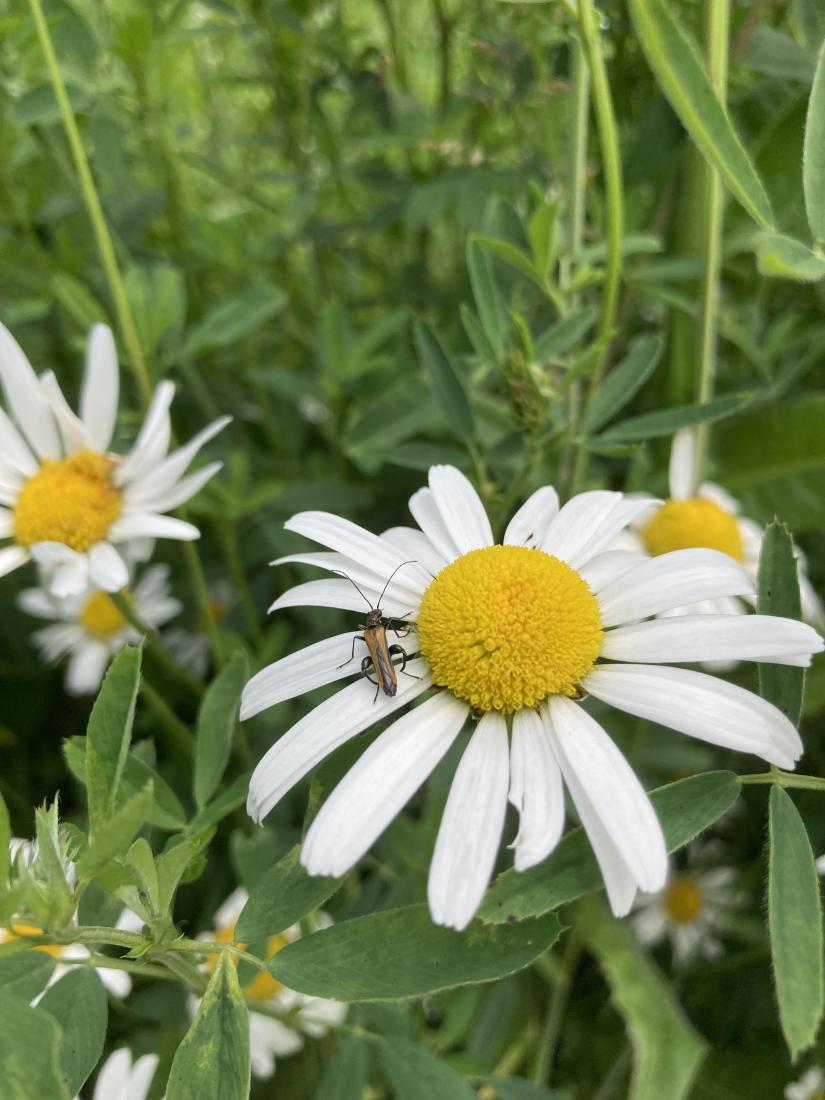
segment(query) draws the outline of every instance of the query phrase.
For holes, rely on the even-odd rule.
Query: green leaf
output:
[[[159,892],[158,875],[152,850],[146,838],[138,837],[131,846],[126,857],[126,863],[134,870],[144,894],[148,897],[153,913],[159,913],[163,911],[159,903]]]
[[[813,1045],[823,1011],[823,952],[822,915],[819,882],[810,842],[802,819],[787,792],[776,786],[771,787],[769,821],[770,854],[769,859],[768,909],[772,959],[781,1025],[792,1058]]]
[[[144,789],[124,804],[107,823],[104,832],[93,840],[77,861],[77,872],[81,880],[92,879],[102,871],[111,860],[127,851],[134,835],[145,823],[147,812],[152,801],[153,791],[151,781]]]
[[[817,243],[825,243],[825,41],[819,52],[816,70],[808,106],[803,149],[803,184],[807,216],[813,238]]]
[[[108,1002],[106,992],[97,974],[87,969],[76,969],[70,971],[46,992],[38,1007],[53,1017],[60,1026],[61,1034],[59,1055],[61,1071],[71,1096],[75,1096],[90,1075],[100,1059],[104,1045],[108,1021]]]
[[[60,1030],[54,1018],[40,1008],[34,1009],[4,989],[0,994],[0,1068],[3,1100],[70,1100],[59,1067]]]
[[[690,1094],[691,1086],[706,1050],[706,1044],[693,1028],[676,1001],[668,984],[640,945],[629,923],[615,920],[600,900],[588,899],[579,908],[580,927],[586,944],[596,957],[607,979],[615,1006],[624,1019],[633,1048],[634,1066],[628,1100],[682,1100]]]
[[[381,1038],[377,1044],[380,1058],[397,1100],[477,1100],[476,1092],[465,1079],[442,1060],[418,1043],[402,1038]]]
[[[277,287],[269,285],[248,288],[234,298],[223,302],[207,314],[205,318],[190,332],[184,347],[184,355],[193,356],[214,348],[232,345],[244,339],[278,313],[286,302],[286,295]]]
[[[816,254],[805,244],[788,236],[772,233],[761,233],[754,238],[758,269],[763,275],[788,279],[801,282],[815,282],[825,277],[825,258]]]
[[[366,1043],[353,1035],[343,1040],[330,1060],[320,1084],[314,1095],[313,1100],[355,1100],[362,1097],[368,1083],[369,1067],[369,1054]]]
[[[448,424],[454,428],[458,434],[466,440],[472,439],[474,431],[472,410],[460,377],[453,364],[444,351],[439,340],[423,322],[416,320],[414,324],[414,339],[419,359],[427,375],[434,398],[441,409]]]
[[[481,324],[494,352],[495,361],[500,363],[504,355],[505,315],[499,291],[495,281],[492,263],[488,255],[474,238],[470,236],[467,246],[467,262],[473,295]]]
[[[486,1076],[482,1081],[494,1090],[498,1100],[569,1100],[569,1095],[566,1091],[562,1093],[534,1083],[523,1078],[511,1077],[507,1078],[495,1076]]]
[[[250,1055],[248,1011],[239,985],[235,966],[226,953],[222,953],[191,1027],[178,1048],[171,1069],[167,1090],[167,1100],[247,1100],[250,1088]]]
[[[187,835],[192,836],[211,826],[216,824],[246,802],[251,772],[245,772],[238,776],[206,807],[198,813],[189,823],[186,828]]]
[[[596,317],[596,311],[590,308],[585,308],[574,312],[552,325],[537,338],[533,351],[535,359],[539,362],[546,362],[560,357],[579,341],[591,327]]]
[[[178,886],[189,868],[201,855],[214,834],[214,828],[207,828],[199,833],[181,840],[158,857],[156,861],[158,900],[158,912],[165,914],[171,911],[173,898]]]
[[[289,927],[324,903],[340,886],[342,879],[323,876],[309,876],[299,861],[300,845],[296,845],[261,877],[255,885],[237,923],[237,936],[247,943],[271,937]]]
[[[92,710],[87,729],[85,769],[90,826],[90,832],[94,836],[114,814],[119,784],[128,752],[140,678],[142,651],[140,647],[126,646],[115,658],[106,675]]]
[[[56,273],[51,280],[51,289],[57,300],[85,334],[97,322],[108,323],[106,311],[84,284],[67,273]]]
[[[626,356],[610,372],[589,401],[582,419],[582,430],[587,434],[595,432],[629,402],[651,375],[661,358],[663,343],[661,336],[649,335],[637,341]]]
[[[10,847],[11,831],[9,815],[6,802],[0,794],[0,892],[4,889],[9,881],[10,861]]]
[[[554,915],[513,925],[491,926],[476,920],[461,934],[434,924],[425,904],[380,912],[340,923],[287,945],[269,962],[272,974],[285,985],[304,993],[345,1001],[394,1000],[424,995],[452,987],[495,980],[526,967],[557,940],[562,928]]]
[[[785,526],[775,521],[766,528],[761,547],[757,585],[757,607],[759,614],[780,616],[795,619],[801,619],[801,604],[797,564],[794,556],[792,536]],[[799,723],[804,695],[805,669],[795,666],[772,664],[759,664],[760,694],[780,709],[796,727]]]
[[[239,711],[241,692],[249,676],[248,661],[245,651],[237,651],[206,691],[199,711],[195,747],[193,791],[197,807],[201,810],[217,788],[223,775],[230,754]]]
[[[751,393],[738,393],[719,397],[703,404],[680,406],[642,414],[623,420],[595,438],[600,443],[620,443],[637,442],[673,434],[681,427],[716,421],[739,412],[753,400]]]
[[[749,214],[762,228],[771,229],[774,222],[770,202],[751,160],[735,131],[725,109],[715,94],[696,46],[676,20],[671,7],[663,0],[631,0],[630,6],[637,35],[649,64],[670,104],[702,154],[719,173],[724,183]]]
[[[548,859],[523,873],[511,869],[498,876],[482,903],[479,914],[482,919],[493,922],[502,922],[538,916],[603,886],[601,874],[583,829],[577,828],[566,835]],[[686,844],[719,818],[738,797],[742,785],[736,775],[725,770],[688,777],[650,792],[650,797],[662,826],[669,851],[674,851]]]
[[[485,248],[525,276],[546,292],[546,283],[541,274],[537,271],[531,258],[507,241],[478,234],[474,234],[472,240]]]
[[[27,948],[15,954],[0,959],[0,988],[3,994],[13,995],[28,1003],[44,990],[56,964],[54,958],[46,953]]]

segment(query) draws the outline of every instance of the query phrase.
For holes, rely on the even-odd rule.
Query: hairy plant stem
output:
[[[717,333],[724,196],[719,173],[706,161],[703,172],[704,208],[705,216],[702,255],[702,282],[700,312],[700,343],[696,398],[702,404],[713,398],[716,369]],[[723,105],[726,98],[729,34],[730,0],[706,0],[705,8],[707,65],[711,84]],[[694,476],[697,482],[701,479],[709,437],[709,425],[703,424],[697,427]]]
[[[152,389],[138,334],[129,305],[111,237],[74,114],[68,96],[40,0],[28,0],[47,67],[79,180],[83,197],[92,226],[100,256],[111,291],[120,328],[143,404],[148,407],[151,400]]]
[[[739,777],[742,785],[751,785],[774,784],[787,789],[797,789],[820,790],[825,791],[825,778],[807,775],[799,775],[782,771],[774,767],[770,772],[745,775]]]

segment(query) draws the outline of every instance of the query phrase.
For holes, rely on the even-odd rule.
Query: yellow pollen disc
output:
[[[685,500],[669,500],[658,509],[642,530],[642,537],[648,551],[653,557],[676,550],[691,548],[707,548],[720,551],[741,562],[744,556],[743,543],[736,518],[709,500],[697,497]]]
[[[261,970],[248,982],[241,988],[247,998],[264,1002],[269,1000],[278,993],[282,986],[268,971]],[[287,944],[288,940],[282,935],[277,935],[267,939],[266,960],[270,959]],[[230,944],[235,942],[234,938],[235,924],[220,929],[212,935],[213,942],[220,944]],[[214,972],[218,962],[219,954],[215,953],[207,956],[206,961],[209,970]],[[236,945],[242,950],[246,948],[245,944],[240,943]],[[237,967],[238,959],[233,957],[233,961]]]
[[[79,552],[83,552],[106,537],[110,527],[121,511],[121,495],[109,479],[113,462],[105,456],[84,448],[67,458],[58,461],[45,459],[37,472],[23,485],[14,508],[14,537],[18,544],[27,547],[46,540],[60,542]]]
[[[537,704],[552,694],[574,695],[579,681],[590,671],[599,654],[603,635],[597,601],[583,579],[568,564],[539,550],[513,546],[496,546],[469,552],[442,570],[425,591],[417,621],[420,649],[431,669],[434,681],[479,710],[511,712]]]
[[[0,929],[0,943],[8,942],[26,937],[43,935],[43,930],[37,927],[23,924],[16,924],[11,928]],[[38,945],[31,948],[48,954],[56,958],[60,956],[64,949],[62,945]]]
[[[695,921],[704,909],[705,901],[703,893],[694,881],[685,877],[676,877],[666,888],[663,900],[664,907],[670,919],[679,924],[689,924]]]
[[[128,624],[126,620],[109,595],[98,590],[86,602],[80,614],[80,622],[86,633],[98,639],[105,640]],[[129,601],[128,593],[124,590],[121,595]]]

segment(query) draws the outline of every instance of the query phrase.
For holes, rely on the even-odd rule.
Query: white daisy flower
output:
[[[663,890],[655,894],[640,894],[632,920],[639,941],[648,946],[653,946],[668,938],[671,944],[675,966],[684,966],[697,956],[713,961],[723,955],[723,944],[716,933],[723,928],[727,917],[741,900],[736,886],[737,872],[730,866],[672,872]]]
[[[126,620],[109,595],[102,590],[92,589],[60,598],[41,588],[31,588],[20,593],[17,604],[33,617],[50,620],[53,624],[34,632],[33,639],[47,662],[53,663],[65,657],[69,658],[65,680],[66,690],[72,695],[92,694],[98,691],[109,662],[126,644],[139,642],[141,635]],[[153,628],[158,628],[181,611],[181,603],[169,595],[169,568],[165,565],[155,565],[145,570],[138,580],[122,592],[141,621]]]
[[[137,1058],[133,1063],[131,1051],[124,1047],[113,1052],[102,1065],[98,1074],[92,1100],[145,1100],[149,1092],[159,1060],[157,1055],[150,1054]]]
[[[342,1022],[347,1012],[347,1006],[339,1002],[308,996],[285,987],[266,971],[260,971],[242,987],[249,1011],[251,1064],[253,1074],[260,1079],[270,1078],[275,1071],[277,1058],[288,1056],[302,1049],[305,1036],[319,1038]],[[202,941],[225,944],[235,942],[235,927],[249,896],[244,888],[236,888],[215,914],[215,931],[198,936]],[[266,946],[266,957],[270,959],[287,944],[301,937],[299,925],[295,925],[269,939]],[[327,914],[319,913],[310,919],[313,931],[331,926],[332,922]],[[274,1009],[283,1019],[255,1011],[255,1003],[268,1009]],[[214,969],[218,955],[207,960],[207,968]],[[193,1015],[199,1003],[198,998],[192,998],[190,1007]]]
[[[811,1067],[797,1082],[786,1085],[784,1092],[785,1100],[825,1100],[825,1076],[819,1067]]]
[[[697,456],[694,430],[682,429],[673,437],[669,468],[670,499],[640,516],[636,536],[628,534],[622,544],[631,549],[641,549],[653,556],[687,548],[711,548],[727,554],[735,560],[753,577],[757,576],[764,529],[750,519],[741,515],[739,502],[718,485],[710,482],[698,483]],[[820,625],[825,619],[825,608],[808,578],[805,556],[796,548],[803,619]],[[683,607],[670,613],[693,614],[698,612],[729,614],[746,613],[755,602],[753,597],[745,597],[747,604],[739,599],[725,596],[706,600],[695,606]]]
[[[52,371],[38,377],[9,330],[0,324],[0,378],[12,418],[0,408],[0,539],[12,539],[12,544],[0,550],[0,577],[33,558],[43,567],[50,590],[57,596],[73,595],[90,586],[113,593],[128,584],[128,568],[116,546],[137,538],[198,539],[197,527],[165,514],[188,500],[215,474],[222,464],[215,462],[185,477],[184,473],[202,446],[228,423],[229,417],[217,419],[184,446],[168,454],[171,436],[169,409],[175,390],[169,381],[160,382],[135,444],[126,456],[108,453],[117,415],[119,382],[115,345],[110,329],[96,324],[90,335],[78,417],[69,407]]]
[[[756,615],[644,620],[686,602],[753,593],[753,579],[730,557],[713,550],[687,549],[649,559],[609,550],[618,534],[651,503],[606,491],[584,492],[561,507],[552,487],[539,488],[517,512],[497,546],[483,504],[465,476],[450,466],[436,466],[409,504],[420,529],[394,528],[379,537],[329,512],[302,512],[285,527],[331,549],[281,558],[343,572],[349,577],[311,581],[285,592],[272,608],[308,605],[363,610],[366,599],[375,607],[389,578],[381,610],[414,626],[403,644],[409,654],[419,653],[385,695],[359,677],[294,725],[266,754],[251,778],[247,811],[260,822],[293,785],[341,744],[437,687],[442,688],[379,735],[332,793],[307,832],[300,858],[311,874],[342,875],[366,852],[450,748],[471,714],[480,718],[457,769],[437,837],[427,892],[434,921],[462,930],[470,922],[492,874],[509,798],[521,816],[514,842],[516,869],[526,869],[547,857],[563,833],[563,782],[567,785],[601,868],[614,913],[627,914],[637,891],[656,892],[666,883],[667,861],[661,828],[645,791],[610,737],[580,703],[584,695],[714,744],[758,754],[772,763],[791,768],[803,749],[797,731],[779,710],[750,692],[697,671],[663,667],[669,663],[733,658],[806,665],[823,644],[814,629],[799,622]],[[246,685],[241,717],[356,673],[367,649],[348,632],[310,646],[262,670]]]

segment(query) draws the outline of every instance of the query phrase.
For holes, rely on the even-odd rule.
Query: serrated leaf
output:
[[[795,619],[801,619],[801,602],[797,566],[790,532],[781,523],[775,522],[767,527],[761,545],[757,586],[757,608],[759,614],[780,616]],[[798,726],[801,715],[805,681],[805,669],[791,665],[759,664],[760,694],[780,709],[794,725]]]
[[[792,1059],[813,1044],[823,1012],[823,951],[822,914],[819,881],[810,842],[803,822],[789,795],[777,786],[772,786],[770,795],[769,834],[770,839],[768,905],[772,960],[781,1025]]]
[[[472,439],[474,430],[472,410],[460,377],[454,366],[444,351],[437,337],[423,322],[416,320],[414,324],[414,339],[419,360],[429,380],[432,393],[448,424],[465,440]]]
[[[59,1066],[60,1029],[53,1017],[40,1008],[31,1008],[23,1001],[4,990],[0,994],[0,1064],[2,1075],[2,1100],[70,1100]]]
[[[673,434],[682,427],[717,421],[740,411],[754,399],[751,393],[737,393],[716,398],[706,403],[674,407],[643,414],[621,421],[595,438],[595,443],[604,444],[637,442]]]
[[[284,930],[324,903],[340,886],[342,879],[324,876],[310,876],[299,862],[300,845],[296,845],[261,877],[255,885],[237,923],[238,938],[247,943],[270,937]]]
[[[486,921],[500,922],[537,916],[603,886],[601,874],[583,829],[577,828],[566,835],[548,859],[527,871],[508,870],[499,876],[485,897],[479,910],[479,916]],[[738,777],[731,772],[717,771],[689,777],[650,792],[650,797],[663,829],[669,851],[674,851],[686,844],[719,818],[738,797],[741,787]]]
[[[395,1000],[425,995],[439,990],[498,979],[526,967],[557,940],[562,928],[554,915],[510,925],[485,925],[476,919],[463,934],[433,924],[427,905],[415,905],[348,920],[287,945],[272,958],[269,969],[278,980],[299,992],[345,1001]]]
[[[100,1059],[104,1045],[108,1021],[108,1002],[106,992],[98,975],[92,970],[76,969],[68,972],[46,992],[38,1007],[52,1016],[60,1026],[61,1034],[59,1057],[61,1072],[70,1094],[75,1096],[90,1075]]]
[[[167,1090],[167,1100],[247,1100],[250,1087],[250,1055],[249,1022],[246,1004],[238,983],[236,968],[226,953],[222,953],[191,1027],[178,1048],[172,1064]]]
[[[751,160],[735,131],[725,109],[716,96],[696,46],[678,22],[673,10],[662,0],[631,0],[630,6],[638,39],[661,88],[675,112],[702,154],[717,171],[727,187],[753,219],[764,229],[773,229],[773,217],[770,202]]]
[[[142,651],[140,647],[126,646],[114,659],[105,677],[91,713],[87,729],[85,773],[91,835],[95,835],[114,814],[119,784],[128,752],[140,678]]]
[[[587,434],[595,432],[629,402],[651,375],[660,361],[664,343],[660,336],[646,336],[638,340],[624,358],[610,372],[589,401],[582,419],[582,430]]]
[[[825,41],[818,55],[816,70],[808,104],[803,151],[803,184],[807,216],[812,235],[816,242],[825,243]]]
[[[199,712],[195,745],[193,791],[197,807],[201,810],[217,789],[229,759],[239,711],[241,692],[249,676],[248,659],[245,652],[241,651],[235,653],[204,694]]]
[[[612,1000],[625,1021],[633,1048],[634,1067],[628,1100],[684,1100],[689,1096],[692,1084],[706,1050],[706,1044],[693,1028],[675,999],[667,982],[645,953],[629,924],[615,920],[600,899],[589,899],[581,904],[578,924],[586,944],[598,959],[610,987]]]
[[[437,1056],[419,1044],[403,1038],[382,1038],[378,1042],[378,1051],[385,1073],[390,1080],[396,1100],[477,1100],[476,1092],[465,1079]]]

